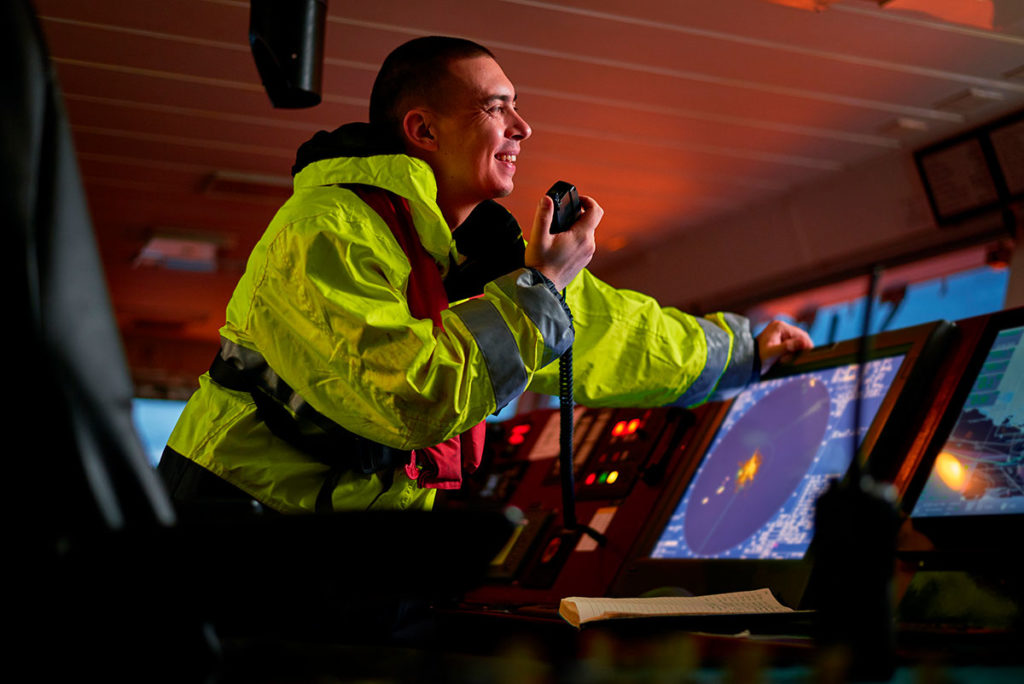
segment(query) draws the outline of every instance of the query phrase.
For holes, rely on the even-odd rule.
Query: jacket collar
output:
[[[428,164],[398,151],[384,139],[380,138],[369,124],[348,124],[330,133],[321,131],[299,148],[294,168],[294,192],[339,184],[363,184],[381,188],[399,195],[408,201],[416,230],[422,244],[438,263],[447,266],[452,244],[451,231],[437,205],[437,189],[435,177]]]

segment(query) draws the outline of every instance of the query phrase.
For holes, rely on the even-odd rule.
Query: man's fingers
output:
[[[809,349],[814,347],[814,343],[809,333],[801,328],[794,326],[790,326],[795,336],[792,342],[796,345],[794,350]]]
[[[603,216],[604,210],[592,197],[586,196],[580,196],[580,202],[584,213],[580,220],[585,229],[594,230],[600,222]]]
[[[551,198],[546,195],[543,195],[538,205],[535,217],[531,241],[540,240],[542,244],[546,244],[550,242],[549,234],[550,232],[550,227],[554,212],[554,204]]]

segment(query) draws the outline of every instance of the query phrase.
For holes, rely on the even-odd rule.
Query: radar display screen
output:
[[[996,335],[949,437],[937,456],[925,485],[911,513],[912,518],[1018,514],[1024,513],[1024,343],[1024,326],[1004,329]]]
[[[649,556],[658,559],[711,558],[734,559],[802,559],[813,537],[813,504],[831,480],[845,476],[854,454],[853,438],[858,365],[850,364],[761,382],[743,391],[733,402],[706,454]],[[904,355],[896,355],[867,362],[865,369],[859,437],[863,439],[899,371]]]

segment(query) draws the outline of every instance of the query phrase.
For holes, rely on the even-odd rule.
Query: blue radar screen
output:
[[[852,364],[761,382],[738,395],[654,549],[651,558],[734,558],[787,559],[802,558],[813,536],[814,503],[832,480],[844,476],[853,458],[857,365]],[[865,367],[861,424],[857,430],[858,441],[866,433],[899,370],[903,356],[893,356],[869,362]]]

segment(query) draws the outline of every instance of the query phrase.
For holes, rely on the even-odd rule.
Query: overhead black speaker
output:
[[[300,108],[316,106],[321,100],[322,64],[326,14],[326,0],[251,0],[249,37],[252,53],[264,87],[274,107],[283,108]]]

